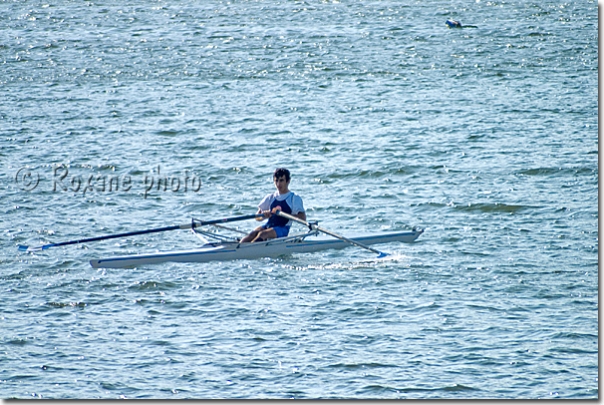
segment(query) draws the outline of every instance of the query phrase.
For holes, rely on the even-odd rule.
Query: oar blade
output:
[[[52,244],[48,244],[50,245],[27,246],[23,245],[19,245],[19,251],[21,251],[32,252],[45,250],[56,245]]]
[[[19,245],[18,248],[19,251],[30,252],[39,251],[47,249],[47,247],[45,246],[31,246]]]
[[[377,258],[380,259],[378,258],[383,258],[391,255],[389,254],[384,252],[380,252],[380,253]]]

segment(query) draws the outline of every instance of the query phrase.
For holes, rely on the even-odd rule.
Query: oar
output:
[[[276,214],[284,218],[292,220],[302,224],[308,227],[312,230],[315,229],[331,236],[349,243],[371,251],[378,254],[378,258],[387,257],[389,254],[370,247],[361,243],[337,234],[330,231],[322,228],[315,224],[313,224],[291,215],[278,210],[277,209]]]
[[[206,225],[238,221],[262,217],[262,214],[252,214],[235,217],[230,217],[205,221],[193,221],[187,224],[177,225],[159,228],[136,231],[102,236],[76,240],[49,244],[36,246],[31,246],[19,245],[18,247],[19,251],[32,251],[45,250],[49,248],[54,247],[76,244],[111,239],[137,235],[154,233],[182,229],[188,229]]]

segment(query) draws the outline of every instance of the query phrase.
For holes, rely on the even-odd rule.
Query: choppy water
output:
[[[598,398],[598,262],[597,3],[552,1],[401,2],[393,1],[189,1],[77,2],[0,2],[4,25],[0,32],[0,142],[3,233],[0,278],[0,397],[5,398],[517,398]],[[166,264],[128,270],[93,270],[87,260],[104,256],[197,246],[196,240],[185,231],[55,248],[37,254],[17,252],[17,245],[47,243],[184,223],[192,217],[209,218],[252,213],[261,197],[272,190],[271,170],[284,164],[294,173],[291,188],[303,196],[310,218],[339,233],[397,230],[418,226],[427,229],[416,243],[378,246],[395,257],[378,262],[371,253],[355,248],[271,259],[201,264]],[[479,28],[447,29],[449,17]],[[170,180],[170,187],[157,189],[159,179]]]

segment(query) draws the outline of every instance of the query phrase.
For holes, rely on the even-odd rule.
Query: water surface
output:
[[[3,398],[298,398],[429,399],[598,398],[598,261],[597,8],[595,2],[534,1],[423,2],[254,1],[85,3],[62,0],[58,2],[5,2],[0,7],[6,25],[0,32],[0,158],[0,183],[3,189],[0,322],[0,393]],[[253,213],[262,196],[272,191],[271,173],[279,165],[292,170],[291,189],[303,196],[309,218],[340,234],[426,228],[417,243],[378,246],[393,255],[386,261],[358,248],[259,260],[194,264],[166,264],[123,270],[93,270],[87,261],[99,257],[195,247],[199,242],[185,230],[23,253],[17,247],[186,223],[193,217],[206,219]],[[449,17],[478,28],[450,29],[444,24]],[[238,224],[246,231],[256,223]]]

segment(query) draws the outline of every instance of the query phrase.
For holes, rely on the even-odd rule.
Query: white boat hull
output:
[[[128,268],[167,262],[202,262],[244,259],[254,259],[262,257],[276,257],[293,253],[307,253],[330,249],[340,249],[352,245],[339,239],[328,239],[311,236],[298,240],[289,240],[275,239],[263,242],[238,244],[230,243],[216,245],[193,250],[175,251],[117,257],[104,258],[90,261],[93,268]],[[415,241],[424,230],[414,230],[412,231],[387,233],[375,235],[356,237],[350,239],[366,245],[395,242],[396,241],[409,243]]]

